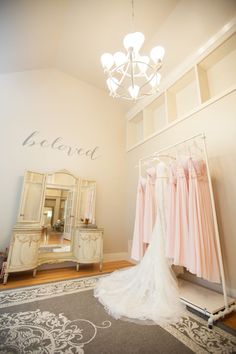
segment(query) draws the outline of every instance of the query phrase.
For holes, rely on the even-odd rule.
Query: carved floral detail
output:
[[[85,345],[94,340],[99,329],[105,329],[111,326],[111,321],[105,321],[99,326],[88,320],[84,319],[79,319],[72,321],[69,320],[62,314],[57,315],[47,311],[42,312],[39,310],[26,312],[12,313],[6,313],[0,316],[0,352],[21,354],[26,353],[46,353],[53,353],[57,354],[62,353],[74,353],[83,354]]]

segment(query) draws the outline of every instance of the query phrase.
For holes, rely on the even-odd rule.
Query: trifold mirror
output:
[[[39,252],[44,254],[43,258],[49,253],[57,253],[57,257],[61,257],[59,254],[66,252],[72,252],[73,238],[73,233],[75,226],[86,227],[95,227],[95,209],[96,187],[96,182],[93,180],[82,179],[65,170],[45,174],[29,171],[25,173],[18,223],[22,224],[32,224],[42,226],[42,237],[40,243]]]

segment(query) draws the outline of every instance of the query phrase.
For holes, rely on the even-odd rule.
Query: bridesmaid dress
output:
[[[136,209],[134,229],[134,230],[132,246],[131,253],[131,258],[137,261],[141,260],[144,254],[144,245],[143,241],[144,237],[143,233],[144,231],[144,208],[146,183],[146,179],[142,177],[139,178],[137,193],[136,205]]]
[[[175,241],[174,248],[174,255],[173,264],[182,266],[186,266],[187,262],[188,246],[188,234],[189,236],[188,228],[189,224],[188,217],[188,197],[189,199],[188,192],[188,174],[186,166],[186,161],[178,161],[176,167],[176,186],[175,223],[174,237]]]
[[[150,242],[151,237],[153,228],[155,223],[156,213],[155,187],[156,179],[156,170],[154,167],[150,167],[152,168],[147,169],[147,179],[145,196],[145,200],[144,221],[144,225],[143,240],[144,242],[149,244]]]
[[[190,157],[189,162],[189,252],[190,256],[188,260],[188,269],[196,275],[212,282],[220,283],[220,275],[215,240],[214,226],[210,194],[205,162],[202,160],[194,160]]]
[[[136,322],[137,320],[148,321],[152,323],[161,324],[171,323],[178,320],[184,311],[184,306],[180,303],[178,288],[175,276],[170,267],[168,260],[165,256],[166,216],[166,205],[165,194],[168,176],[167,170],[165,164],[161,163],[157,165],[157,173],[156,192],[158,201],[156,222],[151,237],[151,241],[143,258],[139,264],[124,270],[116,271],[106,277],[100,278],[94,290],[94,294],[104,306],[107,312],[115,318],[120,318]]]
[[[156,212],[156,199],[155,194],[156,172],[156,168],[152,167],[146,170],[147,176],[146,188],[145,195],[145,201],[144,222],[144,236],[143,241],[148,244],[150,243],[150,240],[155,222]]]
[[[173,263],[174,258],[175,240],[175,225],[176,203],[176,167],[175,163],[171,163],[169,167],[169,180],[167,192],[167,213],[166,217],[167,221],[166,242],[166,257],[169,258],[171,263]]]

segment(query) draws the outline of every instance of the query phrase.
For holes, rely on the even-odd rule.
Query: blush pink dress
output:
[[[131,258],[137,261],[140,261],[143,257],[145,249],[144,250],[144,245],[143,241],[144,237],[143,233],[144,231],[144,219],[145,195],[146,183],[146,179],[142,177],[139,178],[137,193],[136,205],[136,209],[134,229],[134,230],[132,246],[131,251]]]
[[[175,241],[174,248],[174,255],[173,264],[177,265],[186,266],[188,242],[188,228],[189,224],[188,219],[188,207],[189,209],[188,200],[189,197],[188,192],[188,174],[185,162],[179,161],[176,167],[176,190],[175,219],[174,224],[175,226],[174,231],[175,235],[174,237]]]
[[[202,160],[193,160],[190,158],[188,163],[189,167],[189,253],[187,269],[198,276],[210,281],[220,283],[220,275],[215,240],[215,236],[213,218],[210,194],[205,162]]]
[[[175,239],[175,225],[176,203],[176,165],[172,163],[169,167],[169,180],[167,190],[167,214],[166,218],[167,222],[166,241],[166,250],[165,248],[166,257],[170,259],[170,260],[172,264],[174,259]]]
[[[155,223],[156,215],[156,198],[155,193],[156,173],[156,169],[153,167],[147,170],[147,179],[146,183],[145,200],[144,221],[144,236],[143,241],[148,244],[149,244],[151,239],[153,228]]]

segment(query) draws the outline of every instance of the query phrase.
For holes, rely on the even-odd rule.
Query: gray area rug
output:
[[[183,354],[194,353],[236,353],[236,338],[223,330],[214,326],[213,330],[208,329],[206,321],[195,315],[187,312],[178,323],[162,327],[155,325],[142,325],[120,320],[115,320],[106,313],[102,305],[93,296],[93,288],[98,278],[98,276],[65,281],[17,289],[0,291],[0,353],[12,354],[35,353],[55,354],[63,353],[70,354],[74,353],[123,354],[140,353],[144,354],[153,353]]]

